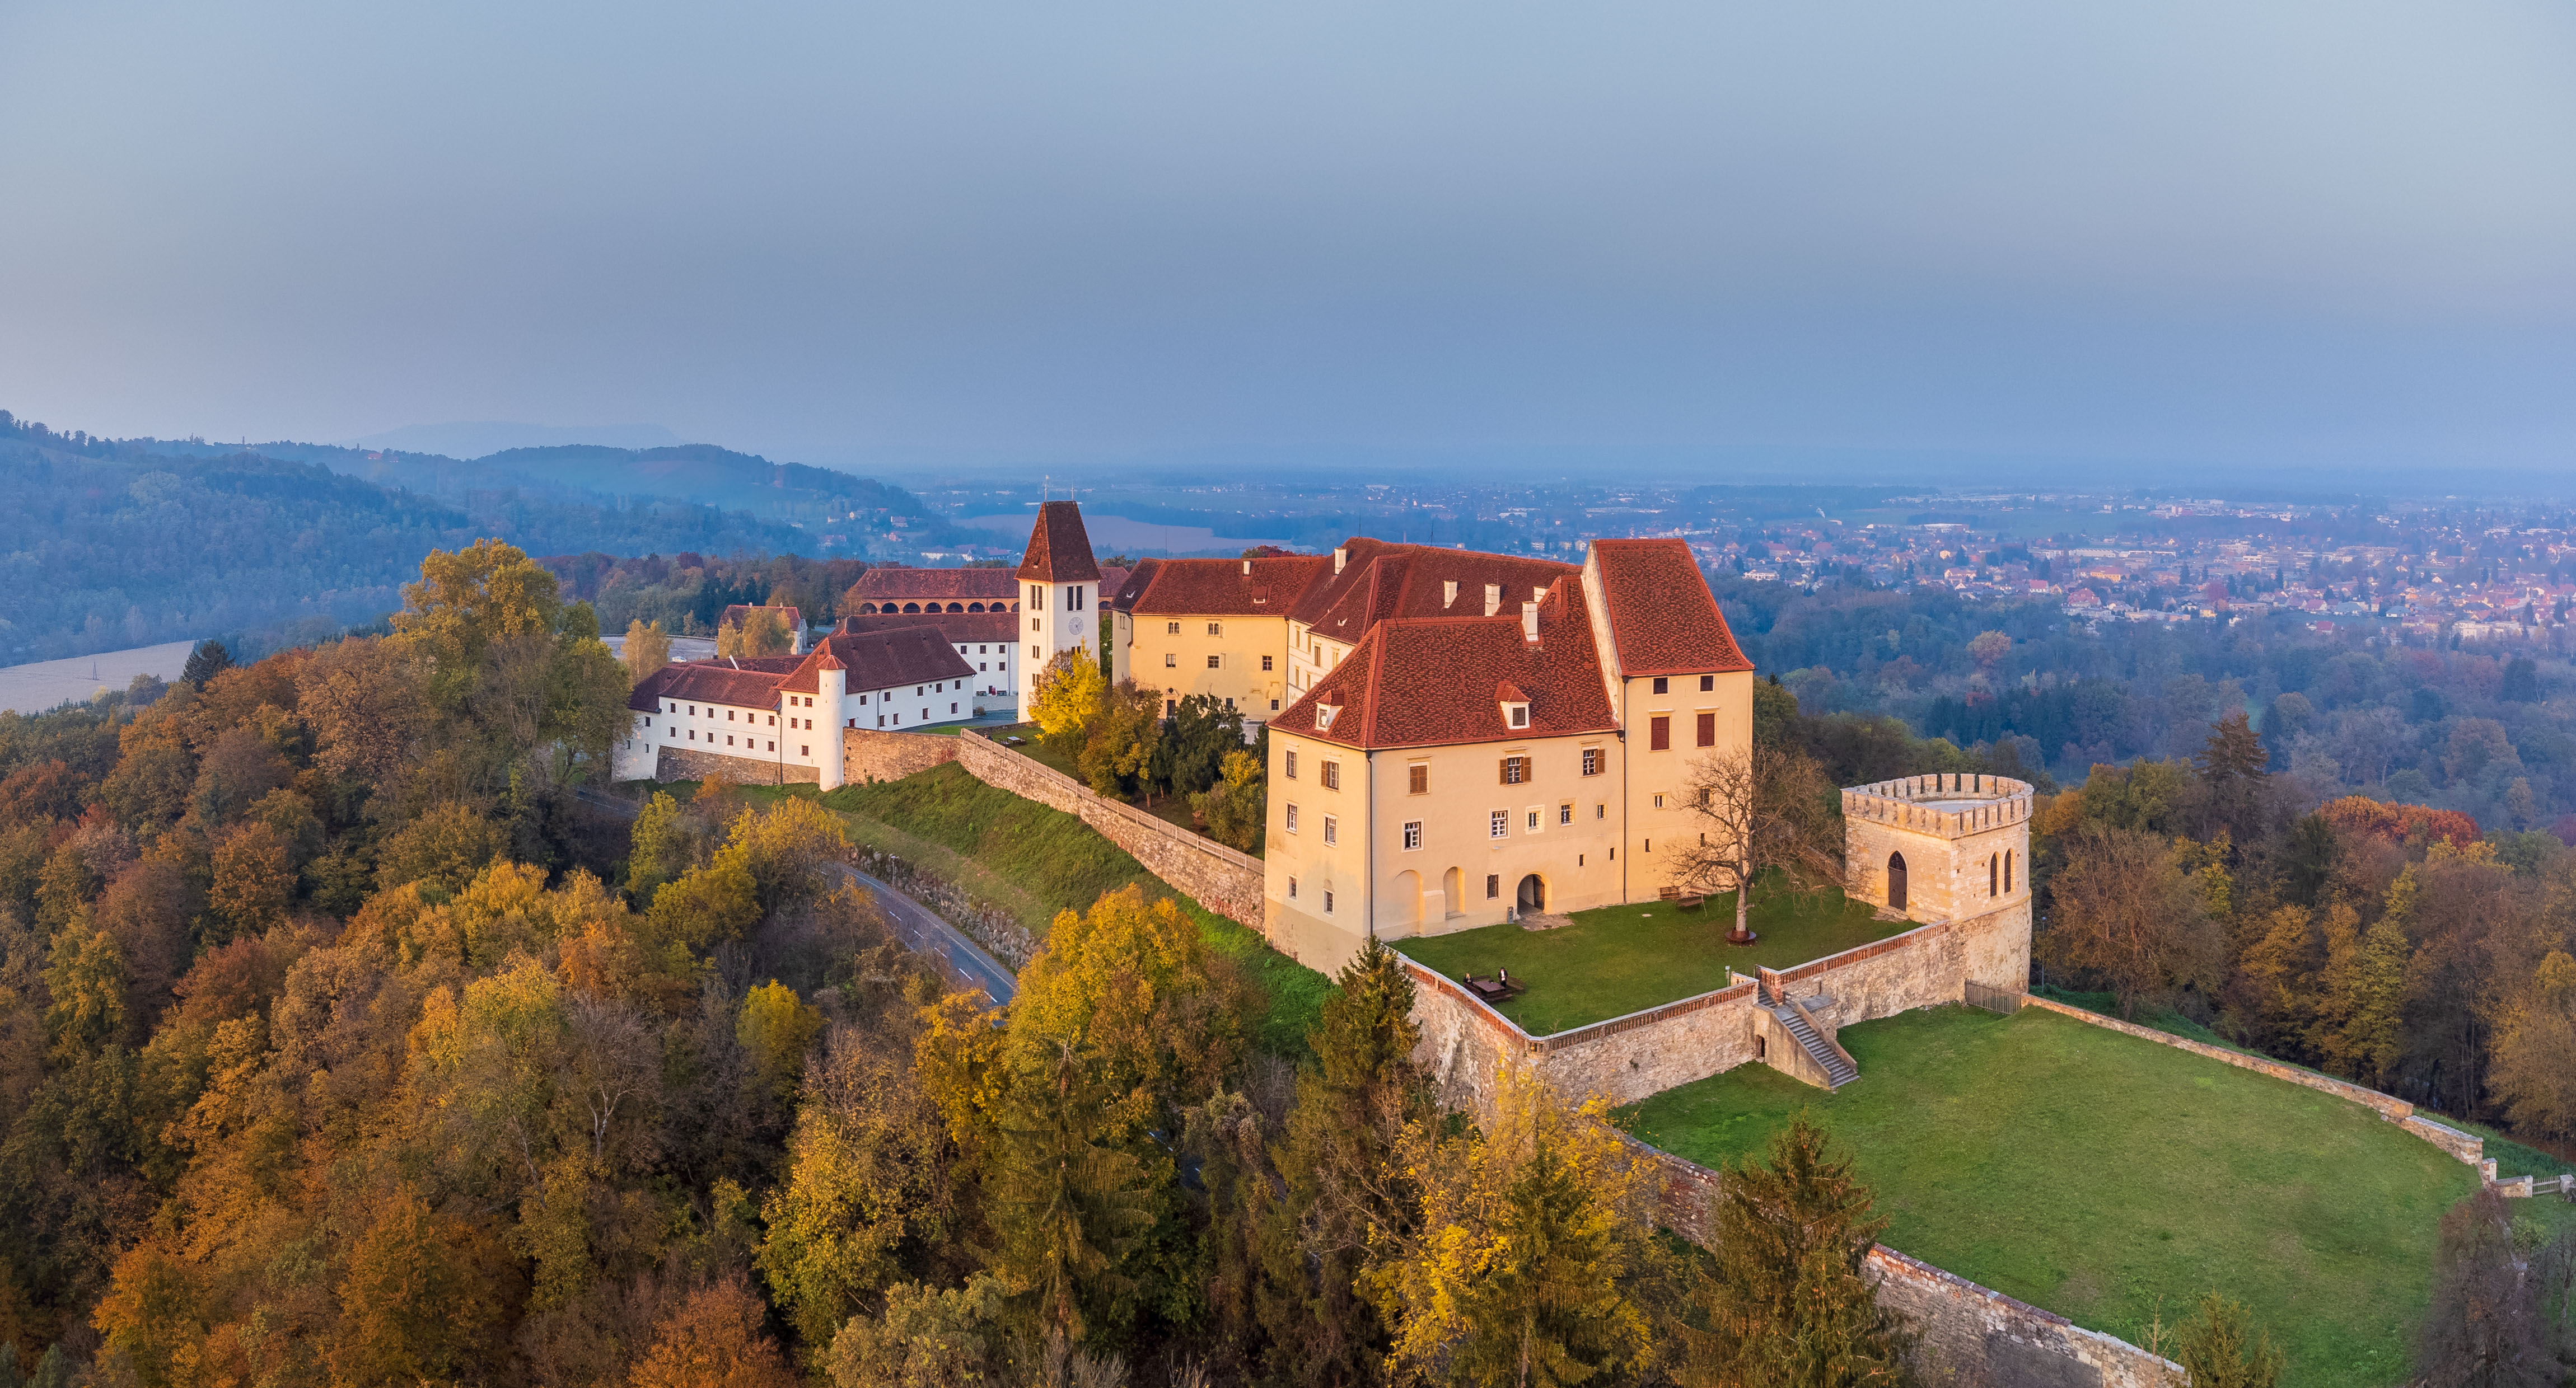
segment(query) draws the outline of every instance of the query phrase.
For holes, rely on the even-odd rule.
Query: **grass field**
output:
[[[2478,1187],[2475,1171],[2356,1104],[2037,1009],[2005,1018],[1951,1005],[1842,1029],[1839,1039],[1860,1064],[1860,1080],[1830,1094],[1755,1064],[1655,1096],[1625,1114],[1637,1137],[1711,1167],[1763,1148],[1769,1134],[1802,1108],[1856,1154],[1859,1174],[1875,1191],[1889,1247],[2135,1343],[2160,1310],[2168,1326],[2211,1288],[2246,1302],[2290,1355],[2289,1385],[2394,1385],[2409,1376],[2414,1328],[2425,1306],[2439,1217]]]
[[[1782,968],[1841,952],[1915,927],[1913,923],[1880,921],[1866,904],[1848,901],[1838,889],[1804,896],[1777,894],[1756,900],[1751,922],[1760,939],[1748,946],[1730,946],[1724,938],[1733,925],[1733,896],[1711,896],[1698,912],[1683,912],[1669,902],[1640,903],[1575,913],[1572,926],[1536,932],[1512,923],[1397,941],[1396,948],[1419,963],[1455,978],[1470,972],[1489,978],[1501,966],[1529,990],[1497,1008],[1533,1036],[1565,1030],[1725,987],[1728,968],[1750,975],[1755,966]]]
[[[1104,893],[1135,884],[1151,899],[1170,898],[1194,919],[1211,951],[1231,959],[1266,999],[1257,1039],[1266,1050],[1293,1057],[1305,1054],[1305,1035],[1317,1025],[1330,981],[1271,949],[1257,932],[1206,909],[1151,874],[1143,865],[1076,817],[987,785],[951,762],[897,781],[845,786],[819,798],[839,814],[854,840],[907,859],[963,888],[972,896],[1012,910],[1039,939],[1058,911],[1086,909]],[[741,789],[752,799],[817,795],[811,786]]]

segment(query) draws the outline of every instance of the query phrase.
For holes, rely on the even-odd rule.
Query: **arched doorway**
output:
[[[1528,874],[1520,881],[1517,892],[1518,908],[1523,911],[1543,911],[1545,907],[1543,882],[1537,874]]]
[[[1907,867],[1901,853],[1890,853],[1887,869],[1887,904],[1891,910],[1902,911],[1907,907]]]

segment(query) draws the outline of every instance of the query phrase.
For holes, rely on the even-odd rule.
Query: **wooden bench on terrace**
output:
[[[1516,996],[1524,991],[1524,985],[1508,978],[1507,971],[1498,970],[1497,978],[1490,979],[1479,979],[1470,973],[1460,980],[1474,994],[1488,1003],[1500,1002]]]

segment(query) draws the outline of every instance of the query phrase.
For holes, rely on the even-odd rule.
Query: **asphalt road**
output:
[[[837,871],[872,893],[906,947],[939,960],[951,982],[981,989],[995,1006],[1009,1003],[1016,994],[1016,975],[955,927],[914,899],[883,882],[848,865],[836,864]],[[629,820],[639,813],[638,805],[586,788],[577,793],[581,801]]]

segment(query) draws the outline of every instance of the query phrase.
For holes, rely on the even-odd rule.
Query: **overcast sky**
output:
[[[1549,464],[1583,456],[1706,471],[1787,459],[1916,458],[1962,482],[1986,459],[2155,464],[2562,469],[2576,461],[2576,10],[2562,3],[1691,3],[647,4],[7,2],[0,21],[0,408],[91,432],[338,439],[442,420],[647,424],[784,458],[899,471],[947,463],[1235,458]]]

